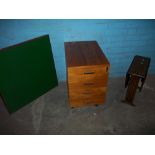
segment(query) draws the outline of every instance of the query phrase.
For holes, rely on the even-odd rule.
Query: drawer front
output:
[[[73,89],[71,87],[69,90],[69,94],[71,98],[82,97],[86,97],[93,96],[93,97],[97,96],[101,96],[105,94],[106,93],[106,89],[108,88],[104,87],[96,87],[98,88],[94,87],[96,88],[90,88],[83,87],[79,88]]]
[[[68,99],[70,100],[70,106],[73,107],[78,107],[87,106],[94,105],[103,104],[105,101],[105,94],[104,96],[100,96],[85,98],[72,98]]]
[[[73,77],[78,75],[78,76],[82,75],[80,76],[87,75],[93,75],[91,74],[100,75],[104,75],[106,73],[107,75],[109,68],[109,66],[105,65],[106,66],[100,65],[96,66],[89,66],[75,67],[68,68],[68,71],[69,77]]]
[[[108,79],[108,75],[106,75],[102,77],[101,76],[99,77],[100,76],[96,77],[98,76],[80,77],[76,77],[72,80],[69,80],[68,83],[69,88],[73,88],[73,87],[77,88],[82,87],[89,87],[87,88],[91,87],[90,88],[94,87],[98,87],[103,86],[104,88],[107,84]]]

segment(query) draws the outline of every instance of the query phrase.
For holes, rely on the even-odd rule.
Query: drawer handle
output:
[[[84,74],[94,74],[96,72],[84,72]]]
[[[84,85],[94,85],[94,83],[84,83]]]

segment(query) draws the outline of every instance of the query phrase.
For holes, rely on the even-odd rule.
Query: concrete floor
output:
[[[59,83],[59,86],[50,91],[31,103],[11,115],[7,114],[1,102],[0,115],[0,134],[55,134],[59,135],[68,134],[95,134],[93,135],[100,134],[155,134],[155,76],[148,76],[145,84],[143,89],[141,93],[137,92],[134,102],[136,104],[136,108],[127,104],[120,102],[123,98],[125,92],[124,85],[124,78],[110,78],[108,86],[107,100],[105,104],[97,107],[94,106],[92,107],[76,108],[72,109],[68,106],[67,95],[66,83],[64,82]]]

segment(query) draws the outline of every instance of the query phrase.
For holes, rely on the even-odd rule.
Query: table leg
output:
[[[134,105],[133,102],[136,92],[137,88],[138,88],[139,78],[140,77],[134,76],[132,75],[129,81],[127,90],[125,100],[125,102],[130,103],[132,105]]]

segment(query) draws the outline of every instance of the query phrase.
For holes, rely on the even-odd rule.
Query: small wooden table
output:
[[[128,87],[126,93],[125,100],[122,101],[125,102],[126,102],[132,105],[134,105],[133,102],[136,92],[136,91],[138,88],[140,92],[141,91],[143,87],[147,74],[150,63],[151,58],[136,55],[132,61],[132,62],[126,74],[125,84],[125,88]]]
[[[150,63],[151,58],[136,55],[133,60],[127,72],[125,82],[125,88],[128,87],[127,89],[126,96],[124,102],[131,103],[129,104],[134,105],[133,102],[137,88],[138,88],[140,92],[141,91],[143,87],[147,74]]]

